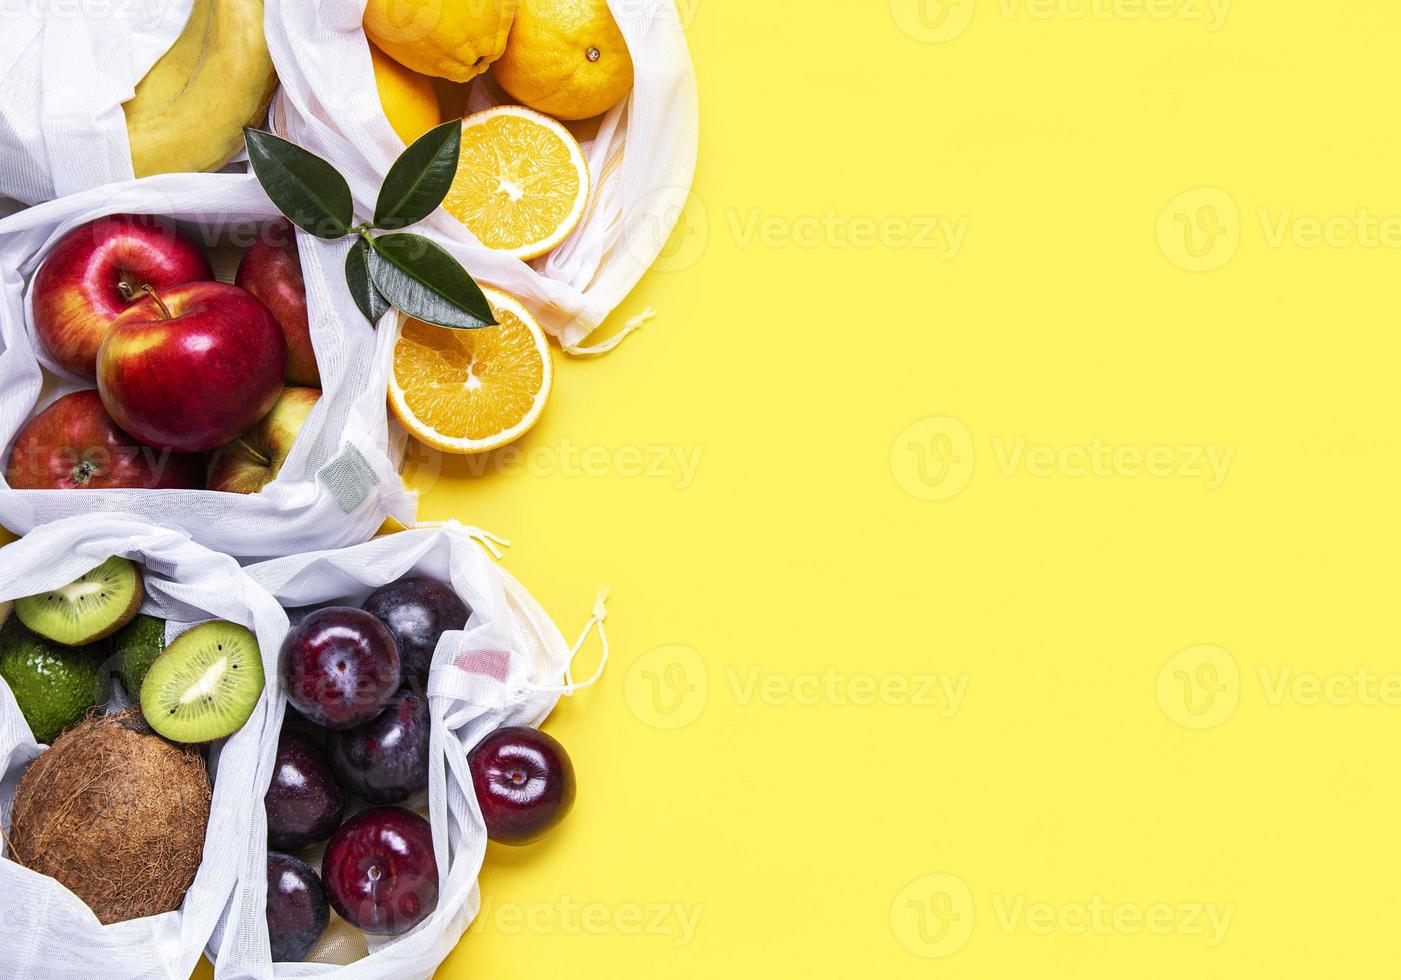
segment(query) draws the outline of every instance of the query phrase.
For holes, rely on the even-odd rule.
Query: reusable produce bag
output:
[[[490,542],[490,536],[454,524],[390,535],[353,548],[284,558],[248,567],[247,574],[291,610],[324,605],[360,605],[378,588],[413,573],[449,582],[473,611],[466,630],[445,633],[435,653],[428,688],[431,719],[429,814],[440,877],[437,909],[415,929],[397,938],[367,937],[336,921],[320,954],[342,965],[338,968],[319,963],[272,964],[266,920],[266,822],[255,820],[243,848],[241,875],[229,913],[209,950],[219,978],[323,977],[338,980],[410,980],[429,977],[456,945],[479,909],[480,899],[476,882],[487,846],[486,830],[467,767],[467,753],[488,733],[505,725],[537,725],[551,712],[560,695],[576,689],[568,674],[573,651],[528,591],[484,553],[478,541]],[[270,777],[276,738],[264,744],[260,773]],[[599,601],[588,628],[601,624],[606,612]],[[280,715],[284,699],[279,696],[275,711]]]
[[[698,126],[696,82],[680,18],[673,0],[608,0],[635,63],[635,86],[631,95],[605,115],[595,139],[582,144],[595,187],[579,228],[556,250],[530,264],[487,248],[442,209],[413,229],[443,245],[478,279],[521,299],[568,353],[593,354],[609,350],[646,317],[637,317],[607,340],[588,346],[585,339],[618,307],[659,255],[687,201],[696,161]],[[366,0],[267,0],[265,26],[269,47],[282,84],[269,117],[275,131],[331,161],[351,184],[359,215],[371,215],[382,178],[404,147],[382,113],[362,20]],[[479,111],[493,105],[490,84],[484,76],[474,82],[470,110]]]
[[[5,1],[0,44],[0,196],[31,204],[134,176],[122,103],[133,96],[136,84],[178,38],[191,12],[193,0],[113,0],[102,3]]]
[[[385,393],[392,331],[374,332],[355,308],[346,288],[343,269],[345,246],[329,246],[298,232],[312,338],[322,378],[323,394],[275,481],[257,495],[181,490],[12,490],[0,476],[0,523],[21,535],[46,522],[95,511],[126,512],[154,523],[181,527],[206,546],[242,559],[258,559],[361,542],[373,535],[388,515],[411,525],[416,509],[415,498],[405,490],[395,467],[404,438],[390,436]],[[103,215],[126,212],[161,215],[173,220],[207,251],[220,241],[249,246],[265,222],[280,216],[251,174],[183,174],[157,176],[90,190],[0,218],[0,444],[8,448],[32,415],[62,395],[94,384],[66,374],[42,352],[34,333],[30,284],[34,273],[56,241],[72,228]],[[231,281],[237,254],[213,250],[216,273]]]
[[[72,980],[77,977],[187,979],[226,908],[241,870],[250,823],[262,810],[249,804],[269,781],[267,745],[275,745],[281,716],[280,703],[265,695],[242,729],[211,750],[210,767],[214,774],[213,799],[201,865],[179,911],[103,926],[86,904],[56,880],[26,869],[6,858],[0,865],[0,975],[31,980]],[[256,632],[267,675],[274,678],[277,654],[287,629],[287,616],[274,600],[247,577],[233,559],[204,549],[179,532],[116,516],[96,516],[53,523],[0,550],[0,602],[60,588],[115,554],[142,564],[147,595],[143,611],[184,627],[217,618],[236,623]],[[7,828],[17,788],[27,765],[45,751],[34,739],[9,688],[0,681],[0,812]]]

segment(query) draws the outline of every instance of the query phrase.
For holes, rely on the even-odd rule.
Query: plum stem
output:
[[[169,320],[173,318],[171,312],[163,301],[158,295],[153,287],[148,284],[142,287],[141,292],[153,299],[159,310],[163,319]]]

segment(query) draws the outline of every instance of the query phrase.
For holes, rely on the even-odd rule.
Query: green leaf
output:
[[[423,220],[439,206],[450,189],[458,167],[461,136],[461,120],[452,120],[424,133],[400,155],[389,171],[381,188],[377,202],[374,221],[377,229],[398,230]]]
[[[350,234],[353,220],[353,203],[350,189],[344,178],[325,160],[280,137],[246,127],[244,131],[249,157],[254,173],[270,199],[286,217],[310,234],[323,239],[332,240]]]
[[[486,298],[466,270],[448,253],[429,239],[409,232],[374,237],[369,266],[373,281],[385,298],[398,310],[425,322],[456,329],[473,329],[497,324]]]
[[[357,306],[372,326],[376,328],[383,317],[392,307],[375,285],[370,274],[371,250],[369,243],[363,238],[357,238],[347,256],[345,274],[350,292]]]

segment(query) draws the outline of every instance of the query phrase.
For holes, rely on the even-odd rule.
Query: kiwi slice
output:
[[[71,583],[56,590],[17,600],[14,612],[30,630],[59,644],[75,647],[84,646],[109,636],[127,624],[137,615],[145,596],[141,573],[131,561],[114,556]]]
[[[225,622],[212,622],[197,627],[176,638],[148,670],[141,688],[141,708],[147,722],[158,733],[174,742],[205,743],[231,734],[243,726],[255,708],[265,684],[260,648],[253,633],[244,627]]]

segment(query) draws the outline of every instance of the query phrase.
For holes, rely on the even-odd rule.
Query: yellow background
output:
[[[1221,21],[1207,0],[946,4],[882,0],[751,3],[690,0],[685,7],[702,100],[702,157],[683,231],[618,317],[655,305],[659,318],[602,360],[560,363],[557,391],[519,472],[499,457],[482,476],[450,461],[428,491],[423,517],[469,520],[513,540],[508,562],[573,638],[600,582],[611,585],[613,659],[599,686],[563,703],[546,727],[571,749],[582,785],[576,812],[547,844],[491,853],[481,881],[487,907],[440,977],[1380,977],[1397,917],[1396,675],[1372,698],[1357,671],[1399,672],[1393,567],[1397,465],[1395,281],[1401,233],[1358,229],[1358,214],[1401,216],[1401,130],[1392,117],[1401,7],[1381,0],[1236,2]],[[926,674],[968,684],[956,711],[918,696]],[[663,476],[629,475],[627,447],[673,455]],[[968,222],[960,249],[924,248],[939,218]],[[1210,449],[1231,460],[1216,480],[1190,457]],[[1082,472],[1080,456],[1101,444],[1124,452]],[[591,474],[569,467],[570,447],[595,447]],[[674,454],[702,454],[689,486]],[[1308,218],[1329,222],[1329,240],[1313,245]],[[1194,905],[1231,917],[1217,933]],[[1171,460],[1149,473],[1130,450]],[[687,942],[675,909],[700,919]],[[886,688],[868,705],[862,678]]]

